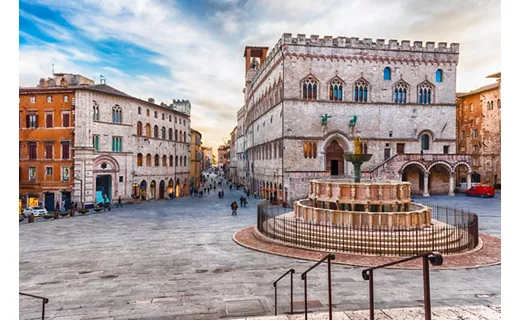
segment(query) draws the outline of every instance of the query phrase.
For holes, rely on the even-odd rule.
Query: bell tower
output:
[[[246,46],[244,51],[245,65],[245,73],[246,91],[257,70],[262,65],[265,60],[267,55],[268,47],[264,47]]]

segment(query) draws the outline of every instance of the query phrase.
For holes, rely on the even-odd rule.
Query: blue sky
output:
[[[246,45],[273,47],[284,32],[361,38],[456,42],[461,46],[457,78],[457,91],[467,91],[494,81],[484,77],[501,70],[500,47],[500,2],[492,0],[442,0],[433,2],[420,0],[340,0],[322,1],[306,0],[264,1],[216,0],[176,1],[172,0],[77,0],[73,1],[51,0],[19,1],[19,55],[20,63],[19,80],[21,86],[35,86],[40,78],[51,76],[53,62],[56,72],[78,73],[99,82],[99,75],[103,75],[109,85],[139,98],[153,97],[158,101],[168,102],[174,99],[189,99],[192,103],[192,127],[203,133],[203,142],[216,147],[228,135],[236,124],[236,112],[243,104],[244,69],[243,50]]]

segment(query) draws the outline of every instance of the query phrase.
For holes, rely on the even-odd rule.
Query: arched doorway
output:
[[[112,198],[111,190],[112,182],[112,176],[110,175],[98,175],[96,178],[96,203],[101,203],[110,202]]]
[[[418,194],[422,195],[424,192],[424,176],[425,170],[424,166],[420,165],[416,163],[410,163],[405,166],[402,170],[402,181],[406,181],[411,183],[411,193],[418,195]],[[431,185],[430,183],[427,185]]]
[[[278,198],[281,200],[283,199],[283,189],[281,184],[279,184],[278,192],[279,192]]]
[[[156,183],[154,179],[150,184],[150,199],[154,200],[155,198],[156,200]]]
[[[344,160],[343,155],[344,151],[343,149],[336,140],[332,140],[332,141],[326,149],[326,169],[329,173],[329,175],[333,176],[344,175],[345,171],[344,170]]]
[[[159,199],[164,199],[165,197],[164,198],[165,190],[165,184],[164,180],[161,180],[159,186]]]
[[[170,198],[172,197],[173,193],[174,184],[173,179],[170,179],[168,183],[168,185],[167,192]]]
[[[180,197],[181,189],[180,181],[179,178],[177,178],[175,188],[175,195],[176,197]]]
[[[449,194],[450,188],[450,177],[451,167],[449,164],[439,163],[435,164],[429,168],[429,182],[428,180],[429,192],[431,194]]]
[[[140,200],[146,200],[147,192],[147,183],[144,179],[140,184],[139,189]]]

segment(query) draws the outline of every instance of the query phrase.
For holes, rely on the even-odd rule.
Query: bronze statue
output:
[[[361,138],[360,137],[356,137],[354,140],[354,144],[355,146],[354,150],[354,154],[361,154],[362,146]]]

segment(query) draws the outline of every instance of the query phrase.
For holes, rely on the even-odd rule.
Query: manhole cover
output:
[[[324,307],[319,300],[311,300],[307,301],[307,309],[318,308]],[[305,308],[305,301],[295,301],[293,304],[293,309],[300,309],[304,310]]]
[[[220,317],[233,316],[245,316],[262,315],[266,313],[266,309],[262,303],[261,299],[250,299],[246,300],[240,300],[228,301],[224,302],[220,310]]]

